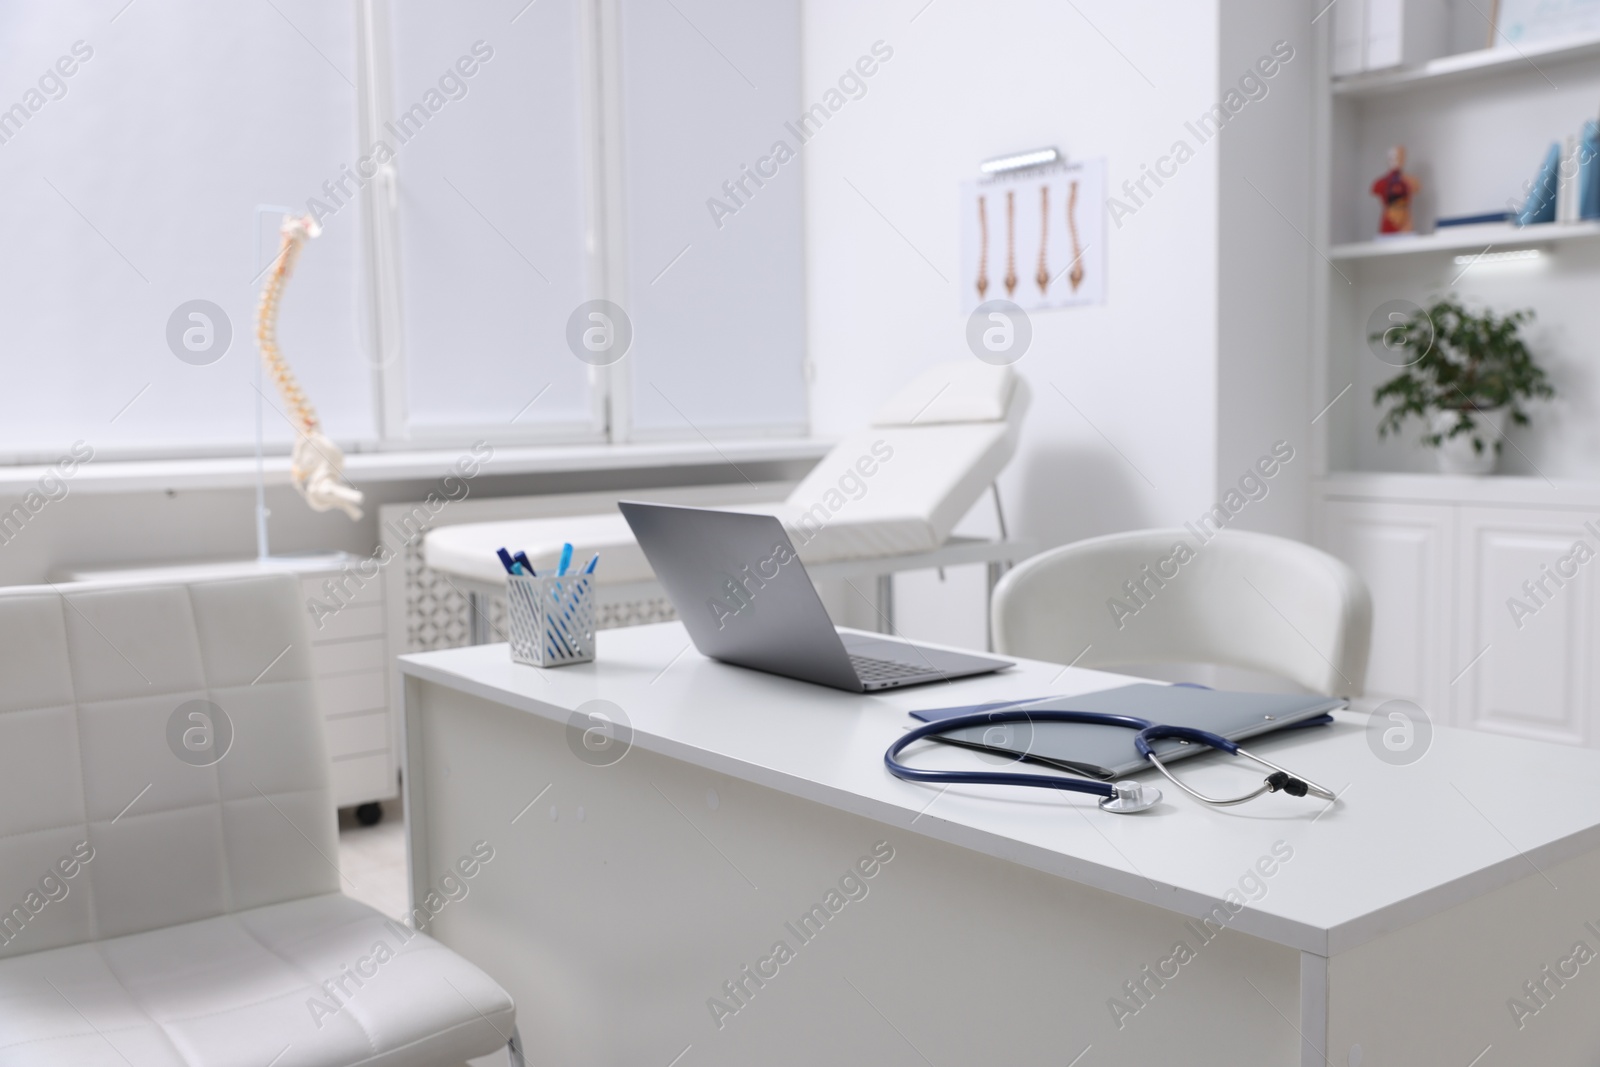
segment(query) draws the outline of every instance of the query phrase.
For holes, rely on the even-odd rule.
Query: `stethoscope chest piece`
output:
[[[1132,780],[1126,780],[1113,783],[1114,795],[1102,799],[1099,804],[1102,809],[1110,812],[1128,814],[1145,811],[1161,801],[1163,793],[1157,788]]]

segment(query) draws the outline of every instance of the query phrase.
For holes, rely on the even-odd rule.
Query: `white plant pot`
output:
[[[1508,416],[1508,408],[1473,412],[1474,429],[1442,440],[1436,451],[1440,473],[1448,474],[1484,476],[1493,473],[1499,456],[1494,444],[1503,439],[1503,432]],[[1456,411],[1437,411],[1432,413],[1430,420],[1431,432],[1446,435],[1459,419]],[[1474,437],[1482,442],[1483,448],[1481,452],[1474,448]]]

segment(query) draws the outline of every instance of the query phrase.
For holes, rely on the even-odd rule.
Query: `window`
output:
[[[6,311],[0,318],[0,388],[10,400],[0,423],[0,451],[19,457],[53,456],[80,438],[98,452],[240,451],[254,441],[255,353],[253,320],[261,267],[275,253],[276,216],[261,221],[263,259],[258,262],[255,205],[305,198],[346,161],[356,137],[355,24],[352,6],[305,0],[276,0],[272,4],[136,4],[112,20],[105,5],[9,4],[0,9],[0,96],[8,121],[0,124],[0,182],[10,219],[0,277]],[[359,315],[361,233],[355,226],[333,228],[304,256],[286,297],[280,339],[331,435],[350,441],[375,437],[374,405]],[[224,313],[179,321],[197,348],[185,363],[166,344],[168,322],[181,304],[205,299]],[[291,430],[269,411],[268,438],[286,448]]]
[[[281,304],[278,341],[330,434],[348,449],[455,446],[483,436],[502,443],[800,432],[804,426],[800,168],[790,168],[728,226],[716,227],[705,202],[773,139],[799,102],[798,0],[747,5],[718,0],[513,0],[212,3],[175,0],[166,4],[5,5],[0,16],[0,181],[12,218],[1,277],[0,384],[12,401],[0,423],[0,460],[50,458],[82,438],[102,456],[233,455],[253,449],[259,398],[269,450],[286,452],[292,435],[275,388],[258,384],[255,309],[284,208],[316,213],[323,230],[302,252]],[[621,335],[632,343],[619,363],[585,349],[585,342]],[[617,322],[593,312],[602,298],[627,309]],[[719,51],[762,72],[758,90]],[[679,57],[699,50],[706,62],[686,72]]]
[[[581,94],[580,5],[574,0],[541,0],[510,24],[497,7],[443,5],[434,0],[405,0],[392,6],[393,116],[381,129],[395,144],[399,185],[398,228],[404,347],[406,424],[414,438],[449,436],[484,420],[509,428],[549,427],[570,437],[604,428],[593,405],[590,367],[565,348],[566,320],[592,293],[587,251],[589,225],[586,190],[591,170]]]
[[[627,223],[626,302],[636,329],[635,358],[630,362],[632,429],[636,437],[681,436],[686,428],[711,435],[762,428],[797,434],[805,428],[803,265],[801,257],[802,163],[760,165],[778,140],[802,151],[784,124],[801,114],[798,3],[726,4],[630,0],[622,5],[620,69],[624,207]],[[742,183],[743,202],[735,215],[718,218],[707,208],[710,198],[729,203],[724,182]],[[778,172],[764,179],[747,177],[755,168]]]

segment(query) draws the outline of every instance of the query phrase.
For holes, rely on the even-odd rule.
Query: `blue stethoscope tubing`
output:
[[[1015,709],[985,711],[931,721],[906,732],[887,748],[884,759],[888,771],[904,780],[933,783],[996,785],[1048,788],[1100,796],[1102,809],[1126,814],[1147,809],[1160,799],[1160,792],[1132,781],[1108,782],[1077,777],[998,771],[927,770],[900,763],[898,757],[907,747],[920,740],[956,729],[1012,723],[1062,723],[1117,726],[1135,731],[1134,748],[1180,790],[1210,806],[1233,806],[1279,790],[1293,796],[1313,795],[1333,802],[1335,793],[1247,751],[1226,737],[1199,729],[1151,722],[1134,716],[1066,710],[1036,710]],[[1154,751],[1153,742],[1170,739],[1198,744],[1252,761],[1273,771],[1258,788],[1235,797],[1218,798],[1205,795],[1176,778]]]

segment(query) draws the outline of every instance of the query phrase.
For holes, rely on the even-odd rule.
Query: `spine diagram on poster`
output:
[[[1070,185],[1066,214],[1073,258],[1069,279],[1072,288],[1075,292],[1083,282],[1085,274],[1082,262],[1083,254],[1080,244],[1075,215],[1079,184],[1075,179]]]
[[[987,304],[1014,304],[1024,311],[1105,304],[1107,270],[1106,159],[1097,157],[1068,161],[1057,148],[1016,153],[983,161],[975,178],[961,182],[957,227],[959,239],[958,274],[952,291],[964,315],[971,316]]]
[[[978,199],[979,241],[979,256],[976,283],[976,288],[980,301],[984,299],[988,287],[987,264],[988,237],[986,215],[986,198],[980,195]]]
[[[1049,185],[1041,185],[1040,189],[1041,197],[1041,227],[1039,256],[1036,280],[1041,294],[1046,293],[1050,279],[1047,266],[1048,217],[1049,211]]]
[[[298,435],[291,456],[291,477],[295,486],[313,510],[322,511],[338,508],[354,520],[362,516],[363,494],[342,481],[344,458],[342,451],[322,432],[319,418],[277,345],[276,328],[282,292],[305,241],[320,234],[320,227],[311,216],[286,216],[280,229],[281,241],[279,253],[262,291],[257,313],[257,339],[265,371],[272,377]]]
[[[1007,212],[1007,266],[1004,281],[1007,292],[1008,298],[1014,295],[1018,280],[1015,268],[1015,246],[1014,233],[1015,207],[1014,190],[1008,190],[1006,194]]]

